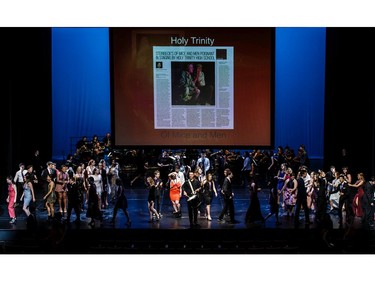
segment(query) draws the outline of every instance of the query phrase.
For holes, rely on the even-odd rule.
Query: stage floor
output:
[[[48,222],[46,211],[41,211],[43,203],[40,199],[42,195],[37,192],[36,212],[37,220],[37,229],[28,229],[26,222],[26,216],[23,212],[21,207],[17,207],[17,224],[9,224],[9,218],[5,203],[1,205],[0,226],[0,248],[5,253],[9,252],[36,253],[138,253],[173,253],[177,252],[186,253],[230,253],[301,253],[308,252],[319,253],[366,252],[375,252],[375,232],[371,230],[363,230],[358,218],[350,228],[339,229],[337,213],[329,213],[333,223],[333,230],[322,229],[315,223],[305,226],[303,210],[300,216],[301,223],[296,230],[292,218],[284,215],[280,208],[280,219],[281,225],[276,225],[274,215],[264,223],[260,222],[249,225],[245,224],[245,216],[249,203],[250,195],[248,189],[240,186],[234,186],[235,197],[234,201],[236,224],[216,221],[222,207],[222,201],[220,197],[214,198],[212,205],[211,215],[213,220],[209,221],[202,216],[197,220],[200,225],[200,229],[190,229],[186,200],[182,200],[182,218],[173,218],[172,209],[168,194],[164,194],[161,207],[162,219],[158,222],[149,222],[149,215],[147,205],[148,190],[141,185],[127,190],[128,209],[132,222],[130,226],[126,225],[126,218],[120,209],[114,225],[110,221],[113,215],[113,203],[106,209],[102,210],[104,219],[102,223],[97,221],[95,227],[89,226],[85,211],[81,215],[82,222],[78,225],[74,223]],[[259,194],[262,213],[264,217],[269,213],[268,196],[268,190],[262,190]],[[75,221],[76,217],[73,211],[71,221]],[[314,214],[310,214],[310,220],[314,222]]]

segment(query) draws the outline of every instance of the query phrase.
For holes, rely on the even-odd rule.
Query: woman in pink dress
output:
[[[362,203],[362,198],[364,194],[363,185],[364,187],[365,182],[364,175],[363,173],[359,173],[357,176],[357,180],[355,184],[348,184],[349,186],[357,188],[357,192],[353,200],[353,211],[355,216],[357,217],[361,217],[363,216]]]
[[[12,181],[12,176],[8,176],[6,180],[7,180],[8,188],[8,196],[6,201],[8,202],[8,210],[10,218],[11,218],[10,223],[13,224],[16,222],[16,216],[14,206],[15,202],[16,204],[17,193],[17,189],[15,185]]]
[[[61,217],[65,217],[67,213],[67,185],[69,181],[69,176],[67,172],[67,168],[69,168],[65,165],[62,165],[61,169],[57,176],[55,188],[55,192],[57,193],[58,204],[59,206],[59,210]]]

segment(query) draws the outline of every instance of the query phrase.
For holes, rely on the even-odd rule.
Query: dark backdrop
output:
[[[374,122],[375,116],[375,40],[375,28],[327,28],[326,71],[325,114],[325,162],[327,169],[330,164],[340,166],[344,160],[341,154],[341,149],[346,148],[352,172],[364,172],[367,180],[371,174],[375,174],[374,165],[374,153],[375,141],[374,136],[375,126]]]
[[[18,168],[19,161],[28,165],[36,149],[40,150],[42,159],[49,159],[51,155],[52,134],[51,87],[51,28],[0,28],[0,34],[1,45],[0,54],[1,81],[0,85],[2,117],[0,119],[2,142],[0,150],[0,187],[6,187],[5,180],[6,175],[15,173]]]

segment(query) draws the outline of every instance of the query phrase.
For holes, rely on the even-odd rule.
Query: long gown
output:
[[[252,223],[257,221],[261,221],[264,222],[264,218],[261,212],[260,204],[258,196],[258,188],[255,183],[251,183],[249,187],[250,189],[250,204],[247,211],[246,216],[245,222],[248,223]]]
[[[364,193],[363,186],[360,186],[353,200],[352,207],[353,205],[353,211],[356,217],[362,217],[363,215],[362,202],[362,198],[364,195]],[[358,200],[358,204],[357,202]]]

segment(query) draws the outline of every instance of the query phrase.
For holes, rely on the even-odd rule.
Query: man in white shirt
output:
[[[18,198],[14,207],[17,207],[18,205],[19,200],[22,195],[24,180],[24,169],[25,167],[23,163],[20,163],[19,165],[19,169],[16,173],[13,181],[15,182],[17,189],[17,196]]]
[[[210,169],[210,162],[208,158],[206,157],[206,153],[202,152],[204,153],[201,153],[201,157],[197,160],[197,166],[200,166],[204,174],[205,176],[206,174]]]

